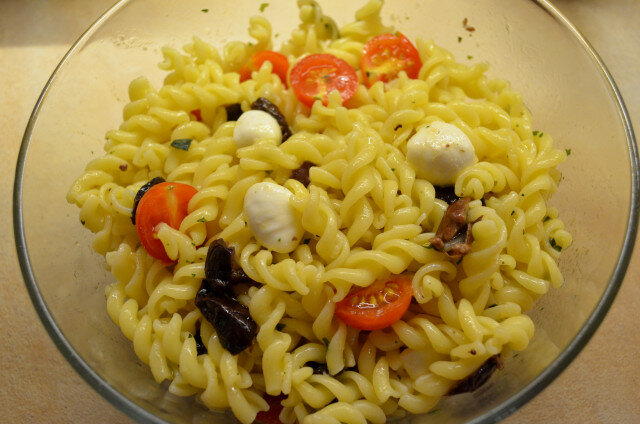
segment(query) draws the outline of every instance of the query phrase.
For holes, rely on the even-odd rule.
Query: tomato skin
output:
[[[397,77],[400,71],[404,70],[409,78],[417,78],[422,64],[418,51],[411,41],[402,34],[397,32],[398,35],[388,34],[382,34],[371,39],[367,42],[363,50],[360,63],[364,84],[370,87],[377,81],[387,82]]]
[[[201,122],[202,120],[201,111],[200,109],[196,109],[191,111],[191,114],[193,114],[197,121]]]
[[[259,70],[264,62],[268,61],[272,63],[273,71],[280,79],[286,88],[287,85],[287,75],[289,67],[289,63],[287,57],[279,53],[272,51],[261,51],[252,55],[251,57],[239,71],[241,82],[251,79],[252,72]]]
[[[389,280],[378,281],[368,287],[363,288],[351,293],[341,301],[336,304],[335,313],[345,324],[358,329],[371,331],[385,328],[400,320],[409,307],[413,294],[412,281],[403,275],[392,276]]]
[[[261,411],[257,414],[255,423],[274,424],[282,424],[279,418],[280,413],[283,408],[280,402],[286,398],[282,395],[276,396],[266,395],[265,393],[264,398],[271,408],[267,411]]]
[[[290,83],[298,100],[310,108],[314,101],[320,99],[324,105],[328,105],[328,93],[334,90],[339,91],[343,105],[355,94],[359,83],[355,69],[345,61],[329,54],[313,54],[300,59],[292,69],[289,77]]]
[[[150,255],[166,264],[170,264],[173,262],[168,256],[162,243],[156,236],[158,224],[165,222],[174,229],[178,229],[182,221],[188,215],[188,204],[190,200],[198,191],[190,185],[173,182],[164,182],[153,186],[146,192],[139,202],[136,214],[136,227],[138,235],[143,246]]]

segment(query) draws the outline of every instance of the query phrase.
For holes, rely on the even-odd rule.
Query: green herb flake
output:
[[[550,220],[551,218],[549,216],[545,216],[543,220],[543,222],[546,222]]]
[[[205,8],[206,9],[201,9],[201,12],[206,13],[210,12],[209,11],[209,9]]]
[[[497,306],[498,305],[494,303],[494,304],[491,305],[486,308],[489,309]]]
[[[83,226],[84,226],[86,222],[84,221],[86,220],[82,220],[80,221]]]
[[[264,12],[264,11],[269,5],[269,3],[262,3],[259,8],[260,12]]]
[[[462,40],[462,37],[459,36],[458,39],[459,44]]]
[[[196,274],[194,273],[192,273],[191,276],[195,278]]]
[[[398,376],[397,376],[399,381],[403,380],[402,379],[402,376],[398,374]]]
[[[515,214],[515,210],[512,210],[511,212],[511,216],[513,216]]]
[[[197,222],[205,223],[208,221],[203,217],[199,219],[198,218]]]
[[[285,324],[279,323],[275,327],[277,331],[281,331],[285,328]]]
[[[459,265],[462,261],[462,256],[456,263],[456,265]]]
[[[303,244],[309,245],[307,244],[309,244],[311,239],[309,238],[305,239],[304,238]]]
[[[562,246],[558,245],[555,240],[554,238],[550,238],[549,241],[550,244],[552,248],[554,248],[556,251],[561,252],[562,250]]]
[[[329,346],[329,340],[325,337],[324,336],[322,340],[327,347]]]
[[[473,56],[471,55],[467,55],[467,59],[469,60],[473,59]]]
[[[540,131],[535,130],[537,131],[534,131],[532,132],[533,136],[538,136],[539,132]]]
[[[281,242],[281,238],[278,238],[278,242]]]
[[[541,133],[540,131],[539,136],[541,139],[544,135],[544,133],[542,132]]]
[[[278,38],[280,34],[279,33],[275,33],[274,38]]]
[[[190,147],[192,140],[190,139],[177,139],[171,142],[171,147],[181,150],[186,151],[188,151]]]
[[[516,124],[515,127],[518,128],[519,128],[519,124]]]
[[[571,154],[571,149],[565,149],[565,152],[567,156],[570,156]]]
[[[396,168],[391,168],[392,172],[395,172],[396,170]]]

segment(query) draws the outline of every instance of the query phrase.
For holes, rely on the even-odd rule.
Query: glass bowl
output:
[[[560,168],[564,177],[551,203],[558,208],[575,241],[559,261],[566,281],[563,287],[544,296],[529,312],[537,331],[528,349],[505,360],[504,369],[474,393],[442,399],[436,413],[404,418],[402,422],[422,423],[495,422],[513,412],[541,391],[574,359],[598,327],[619,289],[631,255],[638,222],[638,157],[629,118],[613,80],[596,53],[573,26],[548,2],[519,0],[506,3],[497,0],[465,1],[387,0],[382,15],[411,38],[420,36],[452,51],[460,62],[484,60],[491,64],[489,75],[506,79],[522,94],[534,118],[535,126],[552,134],[559,148],[571,149],[572,154]],[[148,369],[137,360],[130,344],[106,314],[104,287],[114,279],[105,267],[104,258],[90,249],[92,234],[78,223],[78,211],[64,199],[68,188],[90,160],[102,155],[103,135],[120,124],[129,81],[143,74],[158,86],[164,75],[155,65],[161,60],[160,47],[167,44],[180,48],[196,35],[218,46],[232,39],[248,40],[247,29],[249,16],[259,13],[261,0],[245,0],[241,8],[234,2],[214,0],[188,2],[133,0],[120,2],[102,16],[69,51],[51,77],[38,100],[25,133],[17,165],[14,194],[15,239],[24,278],[37,312],[60,351],[87,382],[119,409],[142,423],[235,423],[233,416],[211,413],[191,398],[177,398],[155,383]],[[262,12],[271,20],[275,33],[288,34],[298,23],[294,2],[273,2]],[[361,2],[320,1],[325,12],[341,24],[350,20]],[[470,34],[461,26],[465,17],[477,30]]]

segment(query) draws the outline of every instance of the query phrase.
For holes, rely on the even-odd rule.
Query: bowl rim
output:
[[[591,314],[566,348],[553,360],[549,366],[527,385],[510,398],[493,408],[470,420],[467,424],[495,423],[507,417],[532,399],[550,384],[571,362],[581,351],[596,331],[611,306],[622,283],[631,258],[638,228],[638,213],[640,209],[640,168],[636,141],[628,112],[620,92],[611,74],[594,48],[568,18],[547,0],[528,0],[539,7],[570,32],[589,55],[605,80],[614,99],[625,133],[631,169],[631,194],[626,233],[619,258],[602,296]],[[13,219],[15,245],[23,278],[34,308],[53,342],[65,358],[80,376],[95,390],[119,410],[138,422],[146,424],[169,424],[169,422],[153,414],[126,397],[100,377],[80,356],[66,339],[47,307],[37,285],[27,249],[23,218],[22,189],[25,161],[31,136],[44,100],[59,71],[105,22],[132,0],[120,0],[99,17],[78,39],[65,54],[50,76],[36,102],[23,135],[16,166],[13,191]]]

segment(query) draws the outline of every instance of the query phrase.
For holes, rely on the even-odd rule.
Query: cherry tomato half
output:
[[[412,281],[403,276],[394,276],[386,281],[378,281],[368,287],[360,289],[350,294],[344,299],[336,304],[335,313],[346,325],[363,330],[377,330],[388,327],[400,319],[408,309],[413,295]]]
[[[280,402],[286,398],[282,395],[276,396],[264,395],[264,399],[266,400],[269,405],[270,409],[267,411],[261,411],[257,414],[255,423],[274,424],[282,424],[279,418],[279,416],[283,408]]]
[[[289,67],[288,59],[282,54],[272,51],[262,51],[255,53],[239,71],[241,83],[251,78],[252,72],[259,70],[264,62],[268,61],[272,63],[274,73],[278,76],[285,86],[287,86],[287,75]]]
[[[402,34],[398,32],[398,35],[388,34],[382,34],[373,38],[366,43],[361,58],[360,65],[363,75],[364,83],[369,87],[378,81],[388,82],[396,77],[400,71],[404,70],[410,78],[417,78],[422,64],[419,54],[415,46]]]
[[[157,226],[161,223],[166,223],[174,229],[178,229],[182,221],[188,215],[188,204],[190,200],[198,191],[190,185],[174,182],[165,182],[153,186],[144,194],[139,203],[136,214],[136,227],[141,243],[150,255],[166,264],[173,263],[168,256],[162,243],[157,237]]]
[[[296,63],[289,76],[291,85],[298,100],[307,106],[311,107],[315,100],[322,100],[324,105],[328,105],[328,94],[334,90],[339,91],[343,104],[349,100],[354,94],[358,86],[358,78],[355,69],[343,60],[329,54],[314,54],[305,57]]]

